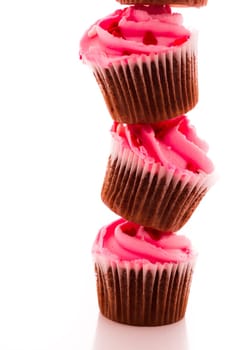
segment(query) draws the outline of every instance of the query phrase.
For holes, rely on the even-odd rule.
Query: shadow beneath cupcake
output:
[[[185,319],[170,325],[155,327],[138,327],[121,324],[111,321],[104,317],[100,314],[98,319],[94,343],[92,350],[134,350],[140,350],[144,349],[151,350],[157,349],[170,350],[187,350],[189,349],[187,333]]]

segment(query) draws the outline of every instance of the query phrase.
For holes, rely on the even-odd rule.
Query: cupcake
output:
[[[170,232],[161,232],[138,225],[122,219],[118,219],[100,230],[94,243],[92,252],[94,260],[97,280],[97,292],[100,311],[104,316],[114,321],[131,325],[142,326],[159,326],[173,323],[182,319],[185,315],[196,257],[196,252],[192,249],[190,241],[186,237]]]
[[[186,223],[214,181],[214,167],[212,161],[207,157],[208,145],[196,135],[195,128],[191,126],[187,116],[183,115],[172,119],[154,124],[125,124],[114,122],[112,129],[112,149],[109,158],[101,193],[102,200],[113,212],[126,219],[144,226],[151,227],[163,231],[177,231]]]
[[[108,109],[114,121],[131,124],[138,123],[151,123],[172,118],[185,113],[193,108],[198,102],[197,49],[197,33],[184,27],[182,14],[172,13],[171,8],[167,5],[158,6],[154,5],[147,6],[141,5],[136,5],[123,8],[96,22],[84,35],[80,44],[80,56],[84,63],[88,64],[92,70],[104,97]]]
[[[157,5],[168,5],[173,6],[192,7],[199,7],[206,6],[208,1],[209,0],[117,0],[119,3],[127,5],[137,4],[144,4],[152,5],[150,4]]]

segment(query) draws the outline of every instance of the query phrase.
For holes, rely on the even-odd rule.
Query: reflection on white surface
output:
[[[96,331],[93,349],[91,350],[127,350],[139,350],[143,349],[150,350],[155,349],[168,350],[189,350],[185,319],[173,324],[159,327],[137,327],[120,324],[111,321],[99,314]]]

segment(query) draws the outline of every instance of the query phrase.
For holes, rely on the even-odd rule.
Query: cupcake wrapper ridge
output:
[[[94,74],[99,85],[111,116],[116,121],[130,124],[135,123],[151,123],[172,118],[185,113],[190,110],[197,104],[198,100],[197,52],[197,33],[193,32],[189,40],[179,47],[175,47],[173,51],[156,54],[144,55],[144,54],[137,56],[133,54],[121,60],[115,61],[107,67],[103,67],[96,65],[93,66]]]
[[[168,5],[173,6],[192,7],[199,7],[206,6],[208,1],[209,0],[115,0],[122,4],[129,5],[137,4],[150,5]]]
[[[110,262],[102,256],[96,256],[95,268],[97,280],[97,290],[99,307],[102,314],[106,317],[114,321],[137,326],[159,326],[173,323],[181,320],[184,316],[186,311],[192,278],[194,265],[194,261],[178,264],[168,263],[155,265],[150,263],[139,266],[136,261],[132,267],[132,263],[122,262]]]
[[[113,140],[112,154],[109,158],[101,193],[102,201],[114,212],[127,220],[132,221],[141,225],[151,227],[163,231],[178,231],[188,220],[197,206],[212,184],[213,179],[213,175],[201,174],[196,174],[189,171],[183,172],[176,169],[169,169],[159,163],[152,163],[146,162],[128,149],[123,147],[120,142]]]

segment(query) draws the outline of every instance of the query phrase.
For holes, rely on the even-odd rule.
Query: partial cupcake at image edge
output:
[[[167,5],[159,6],[134,5],[120,9],[98,21],[87,30],[80,43],[80,56],[84,63],[90,66],[98,83],[111,116],[116,121],[130,124],[137,123],[151,123],[172,118],[185,113],[194,108],[198,101],[197,43],[197,31],[186,28],[183,24],[183,18],[180,13],[172,12],[171,7]]]
[[[186,237],[170,232],[161,232],[138,225],[121,218],[101,228],[94,243],[92,251],[95,266],[98,302],[101,313],[106,317],[117,322],[138,326],[159,326],[173,323],[179,321],[185,316],[196,258],[197,254]]]
[[[191,7],[195,7],[200,8],[198,7],[206,6],[208,2],[208,0],[115,0],[122,4],[127,5],[139,4],[154,5],[167,5],[174,6]]]
[[[114,212],[125,219],[147,227],[151,227],[161,231],[177,231],[184,226],[210,188],[216,182],[216,177],[213,163],[207,156],[208,144],[197,136],[195,128],[191,125],[187,116],[183,115],[172,119],[154,124],[136,124],[132,125],[114,122],[111,130],[112,138],[112,145],[101,192],[101,197],[104,203]]]

